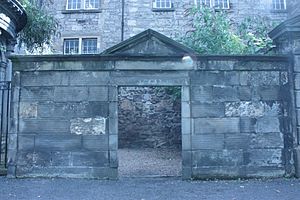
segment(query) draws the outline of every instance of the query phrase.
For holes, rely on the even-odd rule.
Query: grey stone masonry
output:
[[[286,78],[289,65],[286,57],[199,57],[193,62],[216,61],[211,71],[209,63],[205,70],[200,69],[175,71],[161,71],[121,70],[115,71],[113,65],[120,60],[129,66],[136,62],[154,65],[158,68],[163,61],[146,61],[141,58],[137,61],[133,61],[103,56],[93,61],[99,66],[104,62],[114,59],[110,70],[103,70],[99,68],[92,70],[86,70],[78,69],[68,61],[64,61],[65,55],[55,57],[21,57],[13,58],[15,78],[20,77],[20,82],[15,84],[13,90],[19,96],[18,105],[13,105],[13,109],[19,109],[20,113],[12,116],[18,121],[17,136],[12,142],[17,144],[17,157],[10,157],[11,167],[15,169],[15,174],[10,174],[18,177],[37,176],[46,176],[98,178],[117,178],[118,159],[117,158],[118,122],[116,90],[118,86],[145,86],[149,85],[158,86],[173,84],[182,86],[182,126],[183,178],[240,177],[282,176],[293,174],[292,160],[289,155],[290,115],[290,97],[289,93],[290,81]],[[34,71],[24,66],[28,66],[36,62],[41,67]],[[77,60],[83,65],[89,61],[80,60],[80,55],[67,58]],[[171,57],[167,58],[168,62],[179,64],[181,61]],[[54,68],[58,61],[64,70],[57,71]],[[282,62],[281,67],[273,69],[276,62]],[[177,74],[181,76],[183,81],[178,81]],[[229,65],[229,70],[221,68]],[[245,71],[243,65],[249,66]]]
[[[14,69],[13,93],[9,154],[9,175],[16,177],[59,177],[102,178],[118,179],[118,141],[121,137],[118,130],[118,87],[176,86],[181,88],[181,121],[182,179],[270,177],[294,176],[295,172],[293,152],[295,139],[293,131],[294,122],[293,113],[291,66],[288,56],[201,56],[156,32],[147,30],[141,35],[146,37],[132,39],[119,44],[102,55],[19,56],[12,58]],[[121,56],[123,51],[136,53],[135,44],[145,44],[145,38],[158,40],[174,55],[160,56],[147,55],[152,46],[143,46],[146,54],[137,56],[133,53]],[[157,48],[156,55],[165,55],[165,48]],[[186,51],[192,57],[190,62],[186,63]],[[122,62],[122,68],[115,68]],[[133,49],[123,49],[124,45]],[[177,68],[170,68],[166,63]]]
[[[97,38],[98,53],[120,42],[122,33],[122,0],[99,0],[100,4],[99,9],[90,9],[66,10],[67,0],[54,0],[44,6],[51,12],[59,22],[59,33],[54,41],[54,47],[55,53],[63,53],[63,40],[70,38]],[[172,0],[172,9],[153,9],[153,0],[126,0],[124,7],[124,15],[123,38],[127,39],[149,28],[153,29],[167,36],[175,39],[185,34],[191,28],[189,24],[189,17],[186,16],[187,10],[196,6],[195,0]],[[258,0],[254,1],[244,0],[230,0],[230,8],[226,11],[233,22],[236,23],[248,17],[261,16],[267,17],[275,23],[279,23],[287,18],[287,14],[286,10],[274,10],[272,4],[272,0]],[[287,0],[288,5],[290,0]]]

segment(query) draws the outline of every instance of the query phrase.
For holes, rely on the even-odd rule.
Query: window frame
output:
[[[152,9],[155,10],[174,10],[174,5],[172,4],[174,4],[173,0],[157,0],[152,0]],[[166,7],[157,7],[157,5],[158,1],[159,1],[161,6],[162,3],[160,2],[164,1],[165,6],[167,3],[167,1],[169,2],[170,6],[168,7],[164,6]]]
[[[213,6],[212,2],[213,0],[196,0],[194,1],[196,6],[198,7],[202,7],[204,5],[206,6],[207,4],[203,4],[202,2],[204,1],[205,2],[209,1],[209,7],[212,8],[213,7],[212,4]],[[197,2],[199,1],[199,3]]]
[[[80,50],[79,46],[80,48],[80,42],[79,38],[71,37],[73,38],[64,38],[63,41],[63,54],[66,55],[75,55],[79,54]],[[74,53],[66,53],[66,41],[69,41],[72,40],[76,41],[77,39],[78,43],[78,48],[77,46],[78,52]]]
[[[213,8],[219,10],[229,10],[230,8],[230,0],[213,0],[209,0],[210,4],[209,5],[210,8]],[[199,7],[203,6],[201,5],[206,5],[208,4],[203,4],[203,3],[199,5],[200,1],[202,2],[203,1],[207,2],[206,1],[208,0],[196,0],[194,1],[196,6]],[[216,7],[216,1],[222,1],[223,3],[222,2],[222,7]],[[224,1],[228,2],[225,4],[224,3]]]
[[[101,0],[94,0],[95,2],[98,1],[98,7],[92,8],[88,8],[86,5],[86,1],[93,1],[91,0],[67,0],[66,3],[66,10],[68,11],[72,11],[87,10],[99,10],[101,6]],[[69,3],[69,1],[79,1],[80,3],[80,7],[78,8],[79,7],[74,8],[70,8],[68,7]]]
[[[88,36],[86,37],[66,37],[62,38],[63,46],[63,55],[74,55],[91,54],[95,54],[99,53],[99,38],[95,36]],[[95,52],[91,53],[83,53],[83,42],[84,40],[88,40],[89,39],[95,39],[96,41],[96,48]],[[76,53],[66,53],[66,45],[65,41],[67,41],[68,40],[78,40],[78,52]]]
[[[81,38],[81,54],[94,54],[98,53],[98,38],[94,37],[88,37],[86,38]],[[95,48],[96,46],[96,48],[94,52],[90,52],[84,53],[84,41],[86,40],[95,40],[96,44]]]
[[[275,11],[286,11],[287,9],[287,5],[286,0],[272,0],[272,10]],[[281,1],[283,1],[283,8],[282,7],[278,8],[277,9],[276,4],[277,6],[282,5],[280,2]]]

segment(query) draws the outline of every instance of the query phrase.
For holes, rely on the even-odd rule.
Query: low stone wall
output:
[[[253,60],[246,62],[228,62],[212,61],[202,66],[210,69],[206,71],[196,71],[191,74],[191,102],[192,134],[191,138],[192,152],[192,159],[191,163],[193,176],[203,178],[203,177],[260,176],[282,176],[287,173],[289,174],[291,165],[288,153],[291,149],[284,145],[287,140],[288,135],[292,135],[289,129],[290,118],[289,113],[290,105],[289,80],[287,71],[286,71],[288,64],[284,62],[258,62]],[[287,172],[285,167],[290,168]],[[223,70],[213,70],[221,68]]]
[[[118,135],[119,133],[119,148],[175,148],[177,149],[181,147],[181,97],[171,92],[176,90],[181,91],[181,87],[172,87],[173,90],[167,87],[120,87],[118,92],[119,112],[118,118],[119,122]]]
[[[179,86],[182,90],[181,104],[182,174],[184,179],[223,177],[227,178],[244,177],[268,177],[289,176],[294,174],[292,153],[294,137],[291,129],[292,119],[291,91],[288,57],[244,56],[221,57],[217,56],[195,57],[193,62],[186,63],[179,57],[130,58],[97,56],[46,56],[42,57],[17,57],[13,59],[14,65],[13,97],[12,104],[12,125],[10,133],[9,160],[9,175],[20,177],[29,176],[107,178],[117,178],[118,162],[117,152],[118,148],[118,87],[155,86]]]

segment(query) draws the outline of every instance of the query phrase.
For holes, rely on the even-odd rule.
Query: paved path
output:
[[[182,181],[176,178],[126,178],[116,181],[83,180],[79,179],[8,179],[4,177],[0,177],[0,200],[16,199],[25,200],[103,200],[101,199],[110,200],[145,200],[160,199],[165,200],[169,199],[174,200],[186,200],[190,199],[197,200],[272,200],[300,200],[300,180],[292,179],[259,180],[237,181]]]

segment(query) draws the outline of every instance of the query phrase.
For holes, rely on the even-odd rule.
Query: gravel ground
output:
[[[160,176],[158,177],[171,176],[181,176],[181,152],[176,149],[152,149],[119,149],[118,153],[119,163],[119,177],[153,177]]]
[[[257,180],[239,181],[183,181],[178,178],[124,178],[117,181],[84,180],[80,179],[8,179],[4,177],[0,177],[0,200],[190,200],[188,199],[197,200],[300,200],[300,180],[292,179]]]

